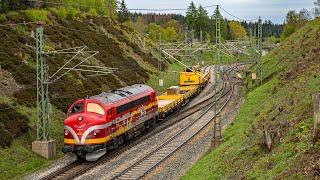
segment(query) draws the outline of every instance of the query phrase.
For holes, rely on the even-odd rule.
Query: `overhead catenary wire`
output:
[[[222,7],[223,6],[218,5],[219,8],[227,14],[232,17],[240,21],[246,21],[253,22],[251,21],[256,21],[259,19],[244,19],[236,16],[228,11]]]

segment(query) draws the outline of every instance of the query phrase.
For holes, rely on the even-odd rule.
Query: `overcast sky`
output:
[[[265,20],[271,20],[276,23],[280,23],[284,22],[286,14],[289,10],[295,10],[299,11],[300,9],[305,8],[311,11],[314,7],[314,0],[220,0],[216,1],[212,0],[194,0],[194,2],[197,6],[200,4],[204,6],[218,4],[231,13],[243,19],[255,19],[260,16]],[[150,8],[155,9],[162,8],[187,8],[191,1],[192,0],[125,0],[129,9],[133,9]],[[222,13],[223,16],[229,19],[233,19],[232,17],[223,12]],[[170,12],[185,14],[185,11],[165,11]],[[208,11],[211,15],[213,12],[213,8],[209,8]]]

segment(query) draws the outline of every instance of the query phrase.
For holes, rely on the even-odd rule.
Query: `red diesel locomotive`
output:
[[[156,93],[151,87],[142,84],[138,84],[109,92],[100,94],[89,98],[76,101],[68,110],[67,118],[64,122],[64,143],[63,152],[66,153],[71,152],[77,155],[78,158],[85,158],[89,161],[95,161],[109,150],[117,147],[126,141],[140,134],[147,129],[152,127],[155,123],[158,115],[158,107]]]

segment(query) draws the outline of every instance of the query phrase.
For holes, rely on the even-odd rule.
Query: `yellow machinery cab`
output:
[[[180,86],[200,85],[204,82],[203,81],[201,70],[201,67],[199,66],[194,66],[189,68],[188,69],[187,67],[185,72],[180,72],[180,76],[179,78],[180,82]]]

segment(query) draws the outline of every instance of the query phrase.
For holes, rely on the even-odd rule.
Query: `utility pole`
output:
[[[158,84],[158,94],[160,94],[160,88],[162,87],[164,82],[163,81],[161,70],[162,68],[162,49],[161,45],[162,41],[161,33],[159,31],[159,52],[158,67],[158,73],[159,77]]]
[[[48,83],[46,82],[48,78],[48,66],[44,57],[43,48],[44,43],[43,34],[43,28],[41,24],[39,24],[36,30],[37,50],[37,108],[37,140],[42,141],[47,141],[49,138],[49,106],[48,87]]]
[[[261,17],[259,17],[258,24],[258,62],[260,63],[259,67],[260,73],[260,85],[264,84],[263,83],[263,79],[262,74],[263,76],[262,67],[262,62],[260,62],[262,53],[262,22]]]
[[[221,38],[221,30],[220,18],[219,5],[217,5],[216,10],[215,16],[216,22],[216,47],[216,53],[215,72],[215,80],[214,91],[215,95],[214,96],[215,100],[214,113],[215,117],[214,118],[214,137],[212,147],[215,148],[218,146],[221,141],[222,136],[221,133],[221,122],[219,112],[218,113],[220,107],[218,106],[220,105],[218,101],[217,94],[216,96],[217,89],[220,83],[220,73],[221,56],[220,52]]]
[[[45,59],[44,54],[43,48],[44,44],[43,31],[42,22],[38,22],[36,30],[36,34],[37,68],[37,140],[32,143],[32,150],[42,156],[48,159],[54,157],[56,153],[56,146],[55,141],[50,139],[49,119],[50,113],[50,105],[48,89],[48,66]]]

